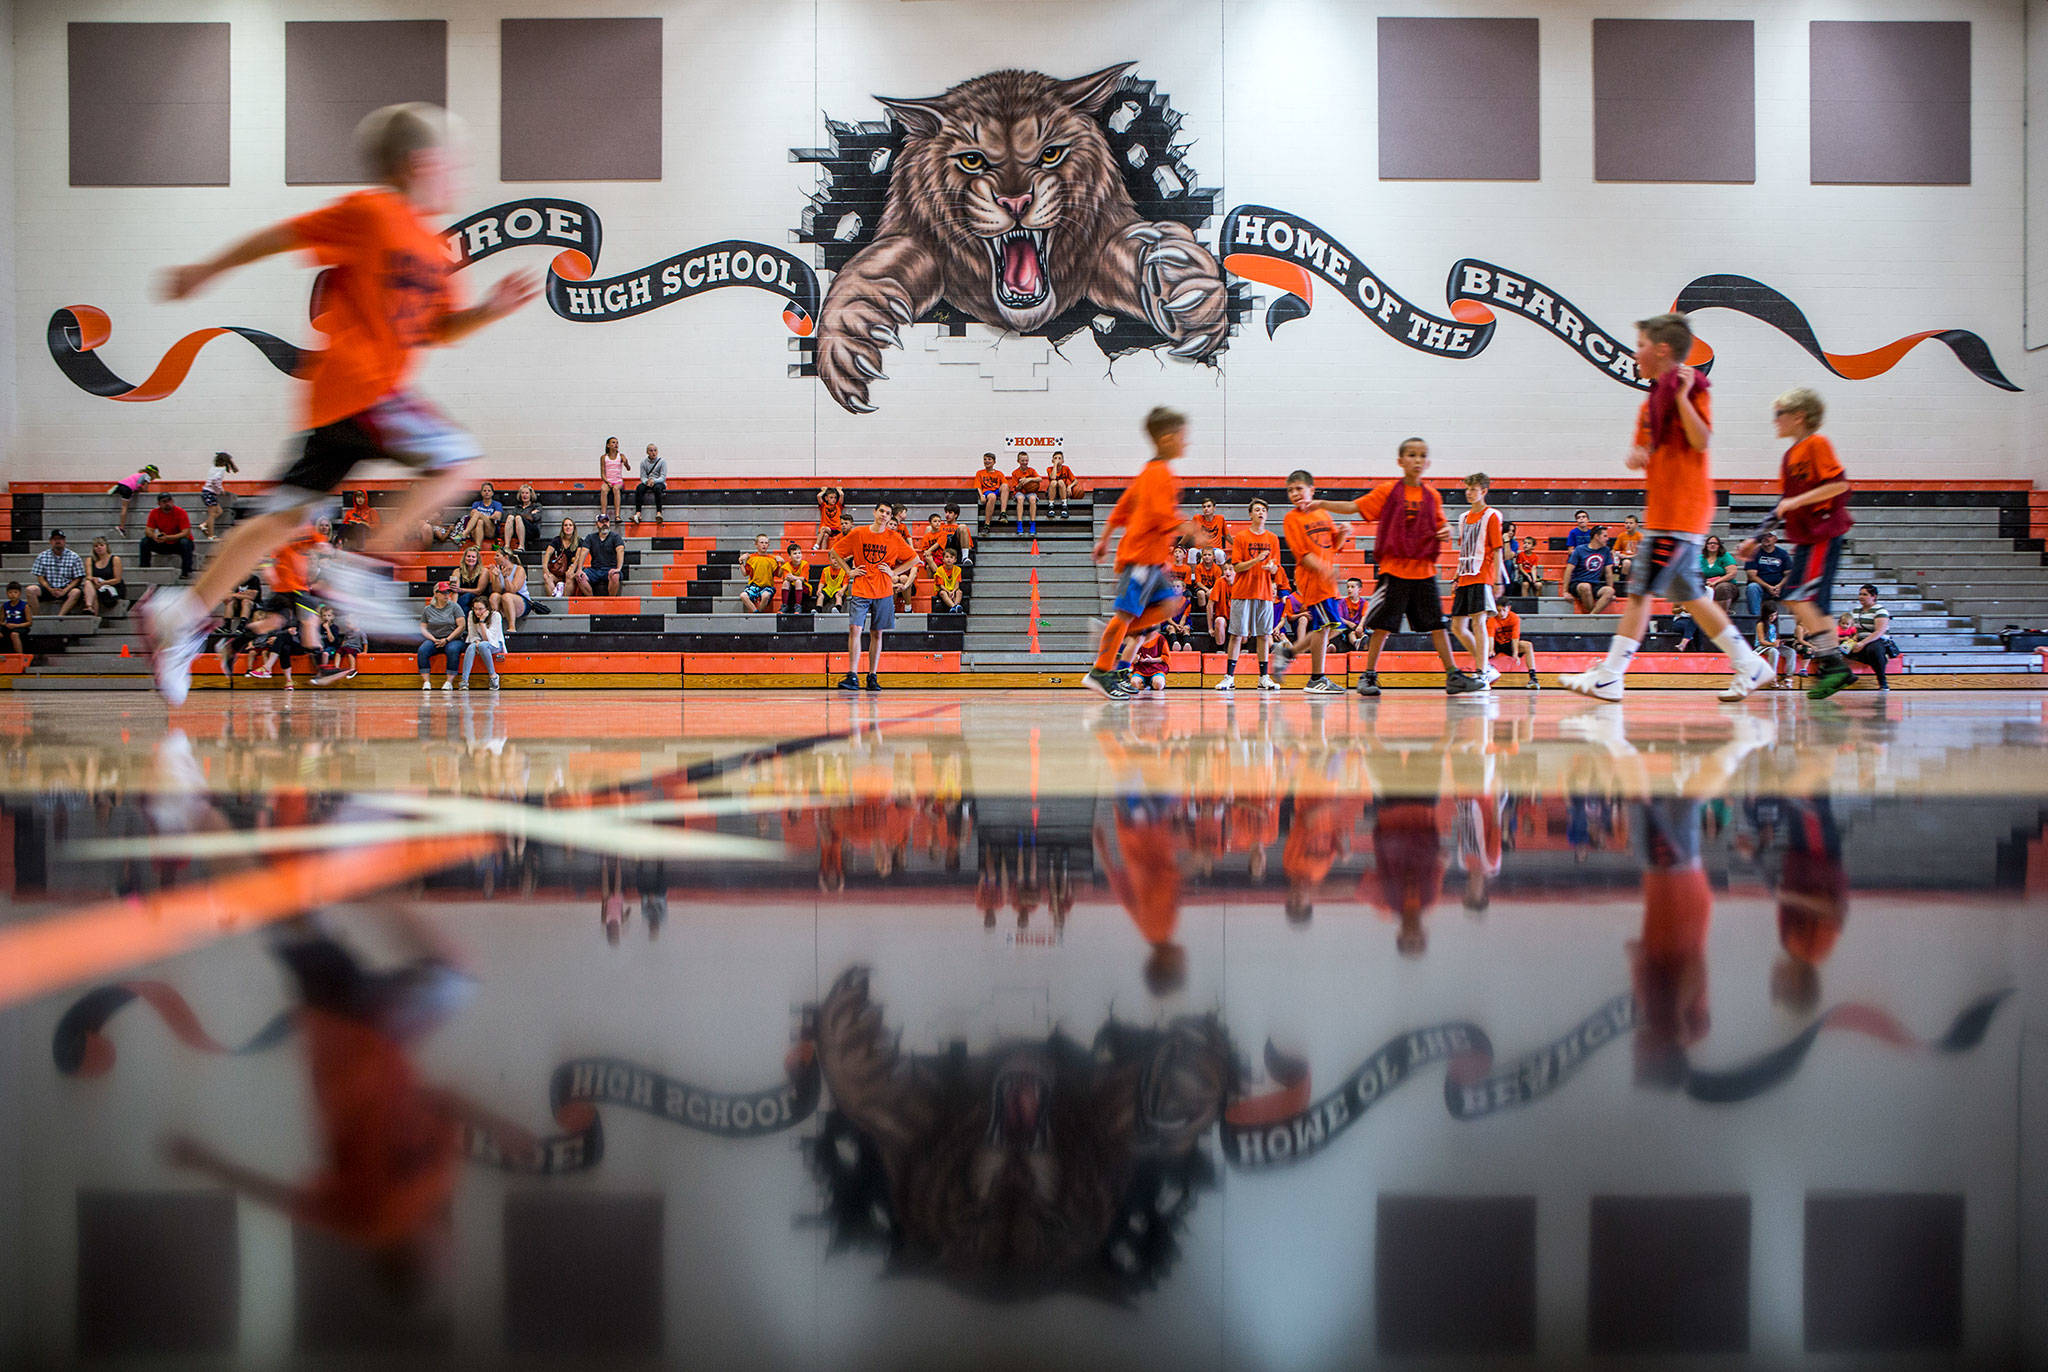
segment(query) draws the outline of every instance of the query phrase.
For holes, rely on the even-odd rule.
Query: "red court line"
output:
[[[500,840],[492,834],[411,840],[286,858],[260,868],[145,897],[111,900],[43,920],[0,930],[0,1007],[153,961],[323,905],[362,896],[491,850]]]

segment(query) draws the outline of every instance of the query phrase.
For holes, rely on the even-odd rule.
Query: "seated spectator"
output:
[[[334,607],[330,605],[322,608],[319,614],[321,646],[316,658],[317,672],[312,681],[315,686],[324,686],[357,676],[357,656],[364,650],[365,642],[363,636],[339,617]]]
[[[84,562],[75,551],[69,549],[63,530],[53,530],[49,536],[48,547],[38,552],[32,564],[32,583],[28,589],[28,598],[36,611],[41,612],[45,603],[56,605],[55,614],[66,615],[84,602],[86,570]]]
[[[1642,535],[1638,517],[1632,514],[1626,516],[1623,529],[1614,535],[1611,544],[1615,554],[1618,580],[1625,585],[1632,570],[1633,560]]]
[[[1613,554],[1608,547],[1606,529],[1592,528],[1588,542],[1574,548],[1569,557],[1566,575],[1566,592],[1582,613],[1603,613],[1615,601]]]
[[[577,527],[573,519],[565,517],[560,522],[558,535],[546,545],[543,562],[543,584],[548,596],[561,597],[570,594],[577,574],[581,549],[576,532]]]
[[[1177,607],[1173,614],[1159,624],[1159,631],[1170,648],[1181,649],[1191,645],[1190,611],[1192,602],[1187,585],[1177,574],[1172,582]]]
[[[1775,614],[1758,618],[1753,630],[1753,645],[1757,653],[1772,667],[1779,689],[1787,688],[1791,683],[1785,669],[1786,662],[1793,657],[1793,650],[1784,643]]]
[[[19,581],[7,582],[4,602],[0,602],[0,630],[6,633],[10,651],[18,656],[28,653],[26,641],[33,624],[34,613],[25,596],[24,588]]]
[[[1725,612],[1729,612],[1741,591],[1745,578],[1719,536],[1709,535],[1706,540],[1700,556],[1701,578],[1718,606]]]
[[[464,510],[424,518],[417,527],[417,540],[423,547],[430,547],[438,543],[450,543],[459,541],[468,521],[468,511]]]
[[[1791,570],[1791,558],[1778,543],[1775,533],[1765,533],[1759,540],[1756,550],[1745,566],[1748,584],[1744,587],[1749,613],[1756,618],[1776,617]]]
[[[534,487],[529,483],[519,486],[513,507],[508,511],[504,526],[505,539],[513,549],[522,551],[530,544],[538,541],[544,514]]]
[[[88,560],[84,604],[100,616],[112,615],[121,605],[125,588],[123,568],[120,557],[113,553],[106,537],[94,538],[91,556]]]
[[[766,533],[755,535],[753,551],[743,556],[740,565],[744,580],[739,593],[741,609],[749,614],[773,610],[777,593],[781,563],[772,552],[769,537]]]
[[[1574,527],[1565,534],[1565,549],[1568,554],[1590,543],[1594,530],[1587,511],[1583,509],[1575,510]]]
[[[1528,596],[1541,596],[1545,584],[1538,557],[1539,551],[1536,538],[1520,535],[1516,524],[1510,521],[1503,529],[1504,542],[1503,559],[1509,594]]]
[[[1016,463],[1008,478],[1010,488],[1016,499],[1018,531],[1035,534],[1039,499],[1043,484],[1042,475],[1031,465],[1028,451],[1019,451]]]
[[[1868,666],[1876,676],[1878,691],[1889,691],[1887,675],[1888,663],[1903,654],[1890,634],[1890,612],[1881,603],[1877,586],[1868,582],[1859,588],[1857,606],[1847,617],[1851,632],[1841,635],[1841,649],[1845,659]]]
[[[825,549],[846,530],[844,510],[845,496],[843,488],[836,486],[827,486],[820,489],[816,498],[819,512],[816,537],[811,550],[816,551]]]
[[[341,512],[341,524],[345,527],[360,526],[366,529],[375,529],[381,522],[381,514],[370,502],[368,490],[359,488],[351,492]]]
[[[1153,633],[1148,636],[1135,651],[1133,661],[1134,683],[1137,689],[1163,693],[1167,685],[1167,669],[1166,654],[1170,645],[1163,633]]]
[[[215,528],[217,518],[223,516],[233,520],[233,496],[226,488],[226,477],[239,470],[232,457],[227,452],[218,452],[214,455],[212,467],[202,486],[200,496],[204,510],[203,541],[216,541]]]
[[[459,608],[466,613],[476,599],[489,600],[497,589],[491,570],[483,564],[480,550],[474,544],[464,550],[452,578]]]
[[[1200,512],[1195,522],[1207,539],[1203,546],[1210,549],[1227,549],[1229,545],[1229,523],[1218,511],[1215,500],[1211,498],[1204,498],[1201,503]]]
[[[946,546],[951,548],[958,554],[961,565],[965,567],[973,563],[975,542],[973,533],[960,523],[960,508],[957,502],[949,502],[945,505],[941,525],[947,536]]]
[[[160,475],[158,467],[154,464],[148,464],[136,472],[122,479],[109,488],[107,494],[120,500],[120,508],[116,526],[116,535],[125,536],[128,531],[127,524],[133,500]]]
[[[785,613],[802,613],[807,607],[809,591],[809,567],[801,546],[797,541],[789,541],[786,546],[784,555],[779,564],[778,569]]]
[[[1522,622],[1519,614],[1513,610],[1504,608],[1490,620],[1491,636],[1489,666],[1491,657],[1506,656],[1526,667],[1530,690],[1540,689],[1532,644],[1521,637]]]
[[[835,564],[827,562],[820,571],[814,606],[814,612],[832,611],[845,612],[845,598],[848,583],[846,571]]]
[[[435,583],[431,597],[423,608],[420,625],[422,641],[416,654],[422,690],[432,690],[432,660],[437,653],[442,656],[445,673],[443,691],[453,691],[458,648],[454,645],[464,632],[464,614],[454,600],[452,584],[446,580]]]
[[[1079,479],[1065,460],[1062,452],[1056,451],[1051,455],[1045,474],[1051,517],[1063,519],[1069,516],[1071,499],[1081,491]]]
[[[941,555],[942,560],[934,572],[934,593],[932,607],[934,611],[952,613],[962,610],[962,574],[957,554],[949,547],[942,550]]]
[[[640,519],[644,514],[644,503],[649,494],[653,495],[656,521],[663,520],[663,504],[666,492],[667,468],[665,459],[660,456],[656,445],[650,442],[646,446],[635,496],[635,519]]]
[[[1349,577],[1344,584],[1345,595],[1340,599],[1337,609],[1339,624],[1332,636],[1330,647],[1337,651],[1365,651],[1368,645],[1370,634],[1363,624],[1370,602],[1363,594],[1362,579]]]
[[[604,450],[600,457],[599,512],[600,521],[608,516],[616,522],[623,519],[622,501],[624,485],[630,464],[621,452],[618,437],[607,437]]]
[[[252,621],[263,593],[262,581],[258,575],[252,574],[229,594],[222,606],[222,618],[209,634],[205,647],[219,655],[223,674],[232,686],[236,671],[236,661],[239,654],[250,647],[253,641]]]
[[[463,647],[460,687],[468,690],[474,664],[480,657],[487,667],[490,677],[490,689],[497,690],[500,686],[498,663],[507,655],[501,618],[484,600],[480,599],[472,604],[463,622]]]
[[[580,548],[574,579],[579,595],[618,595],[622,583],[624,553],[623,541],[615,531],[608,515],[600,513],[593,533],[584,539]]]
[[[528,589],[528,575],[524,566],[508,548],[501,546],[497,551],[494,573],[495,591],[489,598],[492,608],[499,614],[506,632],[516,631],[520,619],[531,610],[532,601]]]
[[[493,483],[486,481],[481,484],[478,497],[471,505],[464,521],[461,533],[461,538],[479,547],[486,541],[495,542],[499,537],[505,513],[502,503],[496,498]]]
[[[975,479],[981,528],[992,528],[1007,508],[1007,490],[1003,475],[997,468],[997,456],[992,451],[983,454],[983,464]]]
[[[141,546],[141,566],[150,567],[153,556],[175,556],[180,564],[180,580],[189,579],[193,570],[194,544],[190,519],[168,493],[160,493],[156,499],[156,506],[147,519]]]
[[[1287,669],[1308,642],[1309,628],[1309,613],[1302,605],[1299,592],[1289,591],[1273,609],[1273,641],[1272,654],[1273,678],[1276,682],[1287,675]]]

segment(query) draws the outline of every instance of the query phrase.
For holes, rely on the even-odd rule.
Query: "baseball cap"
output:
[[[156,498],[159,504],[164,504],[171,503],[174,498],[172,494],[167,492],[161,492]]]
[[[49,535],[50,538],[66,538],[65,532],[59,528],[51,531]]]
[[[443,580],[434,584],[433,590],[437,592],[445,592],[454,590],[451,581]]]

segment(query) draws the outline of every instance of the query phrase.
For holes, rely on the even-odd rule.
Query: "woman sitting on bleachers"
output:
[[[480,598],[488,602],[497,588],[492,572],[482,564],[480,549],[472,545],[465,549],[452,578],[460,608],[467,614],[473,601]]]
[[[85,591],[85,606],[94,613],[103,616],[112,614],[122,602],[124,589],[123,567],[120,557],[112,552],[107,539],[101,536],[94,539],[86,566]]]
[[[470,606],[464,621],[464,650],[462,655],[460,686],[467,690],[475,660],[481,656],[489,672],[491,689],[496,690],[500,686],[498,663],[506,654],[502,620],[486,601],[479,599]]]
[[[502,616],[504,628],[507,632],[516,630],[519,620],[531,609],[531,599],[527,591],[527,574],[524,567],[509,549],[501,546],[496,553],[495,581],[497,589],[489,599],[493,607]]]
[[[529,483],[519,487],[513,507],[508,512],[504,527],[505,541],[514,550],[523,550],[529,542],[538,540],[543,511],[533,486]]]
[[[573,519],[565,517],[560,521],[558,536],[547,544],[544,561],[544,587],[550,597],[561,597],[569,594],[569,583],[576,564],[579,544],[576,532],[577,527]]]

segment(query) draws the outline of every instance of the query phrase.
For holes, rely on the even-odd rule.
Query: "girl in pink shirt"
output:
[[[600,518],[604,514],[608,501],[613,520],[616,524],[622,517],[622,493],[628,463],[620,451],[618,437],[609,437],[600,460]]]

